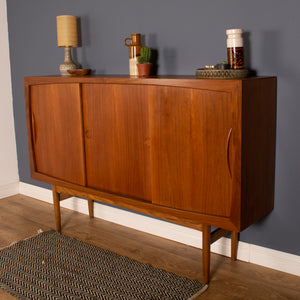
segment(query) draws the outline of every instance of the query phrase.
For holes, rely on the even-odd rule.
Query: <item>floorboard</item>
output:
[[[193,279],[202,280],[201,272],[202,268],[201,250],[135,230],[99,219],[91,219],[86,215],[62,208],[62,233],[69,236],[142,262]],[[211,255],[211,279],[208,290],[198,298],[202,300],[211,299],[217,300],[222,299],[300,299],[300,277],[277,271],[260,266],[240,261],[231,262],[230,258],[215,254]],[[0,248],[7,246],[14,242],[37,234],[38,230],[46,230],[55,229],[53,205],[22,195],[16,195],[11,197],[0,199]],[[0,299],[7,300],[16,299],[0,289]]]

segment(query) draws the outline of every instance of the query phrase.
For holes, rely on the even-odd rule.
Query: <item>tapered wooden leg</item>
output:
[[[233,261],[237,260],[237,253],[238,243],[238,239],[239,233],[237,232],[232,231],[231,234],[231,260]]]
[[[94,203],[93,203],[94,201],[92,199],[88,198],[88,204],[89,216],[90,218],[94,218]]]
[[[56,190],[56,186],[54,185],[52,185],[53,200],[54,208],[55,217],[56,227],[56,231],[61,232],[61,222],[60,205],[60,195]]]
[[[211,240],[210,236],[211,226],[209,225],[203,225],[202,247],[203,251],[203,278],[204,284],[208,283],[210,279],[210,250]]]

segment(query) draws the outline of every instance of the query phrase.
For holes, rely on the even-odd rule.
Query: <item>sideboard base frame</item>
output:
[[[56,228],[57,232],[61,232],[61,223],[60,202],[64,200],[74,196],[83,197],[87,197],[88,203],[89,218],[94,218],[94,207],[93,202],[103,200],[103,198],[90,194],[88,195],[85,193],[64,187],[56,185],[52,185],[53,199],[55,216]],[[202,261],[203,283],[205,284],[209,282],[210,278],[210,256],[211,250],[210,246],[216,241],[230,233],[230,231],[224,229],[218,228],[211,232],[211,226],[206,224],[200,224],[198,230],[202,232]],[[231,260],[234,261],[237,259],[238,235],[239,232],[231,231]]]

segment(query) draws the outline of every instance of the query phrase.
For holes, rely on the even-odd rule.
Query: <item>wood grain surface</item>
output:
[[[108,75],[71,78],[55,77],[24,77],[29,148],[32,178],[73,190],[78,194],[86,194],[90,199],[102,197],[101,201],[131,209],[195,228],[204,224],[216,226],[238,233],[273,210],[276,119],[276,77],[257,77],[240,80],[213,80],[197,79],[192,76],[161,76],[142,79]]]
[[[193,279],[202,280],[202,250],[168,240],[95,218],[91,219],[85,215],[63,208],[61,209],[63,226],[62,233],[80,240],[117,253],[139,261],[143,263],[148,263],[156,267]],[[273,299],[284,300],[298,300],[300,293],[300,277],[292,275],[249,263],[239,261],[231,262],[230,258],[225,257],[215,254],[211,254],[211,278],[208,290],[197,299],[202,300],[230,300],[234,299],[265,300]],[[46,230],[55,229],[55,220],[52,205],[23,195],[18,195],[0,199],[0,247],[4,247],[14,242],[37,234],[38,229]],[[0,289],[0,299],[7,300],[16,299]]]

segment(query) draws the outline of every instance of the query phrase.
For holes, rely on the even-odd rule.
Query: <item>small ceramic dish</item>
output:
[[[218,79],[239,79],[244,78],[249,76],[249,70],[247,69],[226,69],[222,70],[218,69],[197,69],[196,72],[196,76],[197,78]]]
[[[84,76],[88,74],[89,74],[90,70],[91,69],[71,69],[66,71],[68,71],[68,73],[69,73],[73,76]]]

